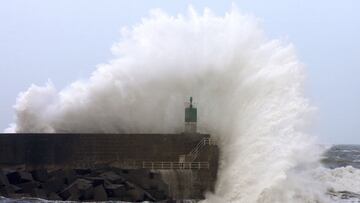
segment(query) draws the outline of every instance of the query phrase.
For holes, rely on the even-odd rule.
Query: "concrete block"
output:
[[[4,186],[6,185],[2,186],[0,186],[0,196],[4,196],[7,197],[10,195],[8,194],[14,193],[13,189],[8,185]]]
[[[112,171],[110,171],[100,174],[100,178],[101,177],[111,182],[112,183],[122,183],[126,180],[125,179],[116,173]]]
[[[108,199],[107,193],[106,192],[103,186],[101,185],[100,185],[94,188],[94,201],[107,201]]]
[[[20,171],[22,172],[19,172],[20,177],[20,181],[23,182],[28,182],[33,181],[33,178],[31,173],[24,171]]]
[[[21,193],[31,193],[35,190],[34,189],[40,186],[40,183],[35,181],[31,181],[33,182],[27,182],[18,184],[17,186],[21,188]]]
[[[42,189],[37,188],[33,189],[33,190],[31,194],[33,197],[41,198],[43,199],[47,199],[47,195],[45,191]]]
[[[7,174],[7,178],[10,184],[18,184],[19,182],[19,176],[18,172],[14,171],[16,172],[10,172]]]
[[[34,179],[34,180],[42,182],[44,182],[48,179],[49,175],[46,169],[38,169],[31,172],[31,173]]]
[[[126,193],[126,189],[125,185],[121,184],[106,184],[104,187],[109,197],[121,197]]]
[[[94,188],[92,187],[90,187],[85,190],[81,192],[81,194],[80,199],[83,200],[92,200],[94,196]]]
[[[71,195],[70,196],[68,199],[65,200],[70,201],[79,201],[79,194],[73,194]]]
[[[9,186],[13,192],[17,193],[21,191],[21,188],[15,185],[11,184]]]
[[[79,189],[77,190],[86,190],[91,187],[92,187],[92,182],[88,180],[84,179],[79,179],[74,182],[75,183],[77,188]]]
[[[147,192],[151,194],[153,198],[157,201],[166,200],[168,198],[167,194],[163,191],[158,190],[154,189],[156,190],[152,189],[154,190],[146,190]]]
[[[57,170],[49,172],[49,177],[56,177],[60,179],[63,179],[65,183],[66,184],[70,185],[72,183],[76,180],[78,176],[76,175],[75,171],[71,169],[67,169],[63,170],[64,169],[60,169],[58,170]]]
[[[145,188],[147,189],[151,189],[149,190],[156,189],[161,191],[165,191],[163,192],[168,193],[169,186],[161,179],[153,179],[149,180],[149,188]]]
[[[53,177],[49,179],[45,182],[43,183],[41,183],[42,188],[47,191],[50,192],[54,192],[56,193],[60,191],[66,187],[66,186],[63,179],[61,178],[55,177]]]
[[[131,198],[133,202],[143,201],[145,198],[146,197],[144,192],[136,188],[135,189],[131,189],[126,192],[126,195],[131,197]]]
[[[74,170],[70,169],[68,169],[64,170],[64,172],[67,185],[68,184],[70,184],[74,182],[77,178],[78,177]]]
[[[84,179],[79,179],[77,180],[60,192],[59,196],[66,200],[69,200],[70,196],[72,198],[79,198],[82,196],[89,196],[89,194],[84,194],[90,190],[91,190],[92,186],[92,182]],[[72,200],[75,201],[77,200]]]
[[[148,200],[155,201],[156,198],[155,198],[148,192],[137,185],[129,181],[127,181],[125,182],[128,189],[128,191],[126,193],[127,195],[132,197],[133,198],[137,199],[136,201]]]
[[[10,184],[6,175],[6,172],[4,170],[0,169],[0,186],[10,185],[8,184]]]
[[[50,179],[50,177],[56,177],[54,176],[58,177],[62,177],[65,178],[65,171],[62,169],[55,169],[57,170],[48,171],[48,175]]]
[[[59,195],[53,192],[52,192],[48,194],[47,199],[50,200],[63,200]]]
[[[76,169],[74,170],[77,175],[83,176],[91,173],[91,169]]]
[[[110,182],[105,180],[105,178],[101,177],[85,177],[84,179],[88,180],[92,182],[92,186],[95,187],[99,185],[104,185],[105,183],[106,182]]]
[[[31,198],[32,197],[31,194],[27,193],[13,193],[11,194],[7,197],[14,199],[21,199],[25,197],[26,198],[27,197]]]
[[[33,178],[31,174],[32,173],[26,172],[21,171],[23,172],[14,171],[16,172],[11,172],[7,174],[8,181],[12,184],[17,184],[27,182],[33,181]]]

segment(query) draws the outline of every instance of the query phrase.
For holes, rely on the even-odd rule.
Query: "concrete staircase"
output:
[[[216,144],[215,140],[208,137],[206,137],[197,143],[197,144],[188,154],[182,155],[179,156],[179,161],[170,162],[168,161],[153,161],[155,162],[149,161],[135,162],[127,162],[125,165],[123,162],[122,168],[137,168],[150,169],[171,170],[194,170],[207,169],[211,168],[209,162],[205,161],[206,162],[196,161],[196,160],[204,149],[208,146],[215,145],[217,145]]]
[[[192,162],[196,160],[196,159],[204,148],[207,146],[214,145],[216,145],[215,141],[216,140],[206,137],[202,139],[189,153],[185,155],[185,161],[189,161]]]

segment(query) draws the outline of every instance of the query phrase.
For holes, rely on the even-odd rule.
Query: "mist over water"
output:
[[[115,59],[98,66],[87,81],[76,81],[60,91],[50,81],[44,86],[32,85],[27,91],[20,94],[15,105],[16,121],[7,131],[12,132],[85,132],[112,133],[178,133],[183,131],[184,103],[192,95],[198,107],[199,131],[210,134],[217,139],[221,150],[221,162],[215,194],[208,194],[207,202],[330,202],[325,195],[326,186],[312,176],[312,170],[318,167],[318,161],[321,151],[315,145],[314,139],[305,133],[312,110],[304,94],[304,68],[297,58],[293,45],[283,41],[268,39],[261,28],[256,18],[242,13],[233,8],[223,16],[217,16],[207,9],[200,13],[189,7],[188,13],[184,15],[171,16],[160,10],[154,10],[138,24],[122,29],[121,39],[111,48]]]

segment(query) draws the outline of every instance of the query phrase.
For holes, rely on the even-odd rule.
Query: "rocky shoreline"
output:
[[[44,169],[28,170],[22,170],[0,169],[0,196],[13,199],[30,198],[39,198],[49,200],[74,201],[110,201],[141,202],[145,201],[154,202],[175,202],[169,196],[168,185],[162,179],[160,174],[146,169],[123,169],[111,167],[99,167],[94,169],[66,169],[48,170]]]

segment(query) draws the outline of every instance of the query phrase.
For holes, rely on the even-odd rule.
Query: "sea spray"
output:
[[[7,130],[19,132],[73,132],[124,133],[178,133],[183,131],[183,103],[190,96],[194,97],[198,106],[199,130],[210,134],[216,138],[221,149],[220,169],[215,193],[208,195],[207,202],[309,202],[324,201],[320,194],[324,194],[322,184],[309,190],[309,184],[316,185],[307,173],[307,168],[317,160],[319,153],[314,146],[314,139],[304,133],[311,108],[303,93],[304,69],[296,56],[293,46],[280,40],[270,40],[264,34],[257,20],[249,15],[241,14],[235,7],[223,16],[216,16],[207,8],[201,15],[190,7],[187,15],[170,16],[160,10],[153,10],[148,17],[132,27],[122,29],[122,38],[111,48],[115,58],[106,64],[100,64],[87,81],[76,81],[64,89],[58,91],[51,82],[42,87],[33,85],[18,97],[16,105],[16,124]]]

